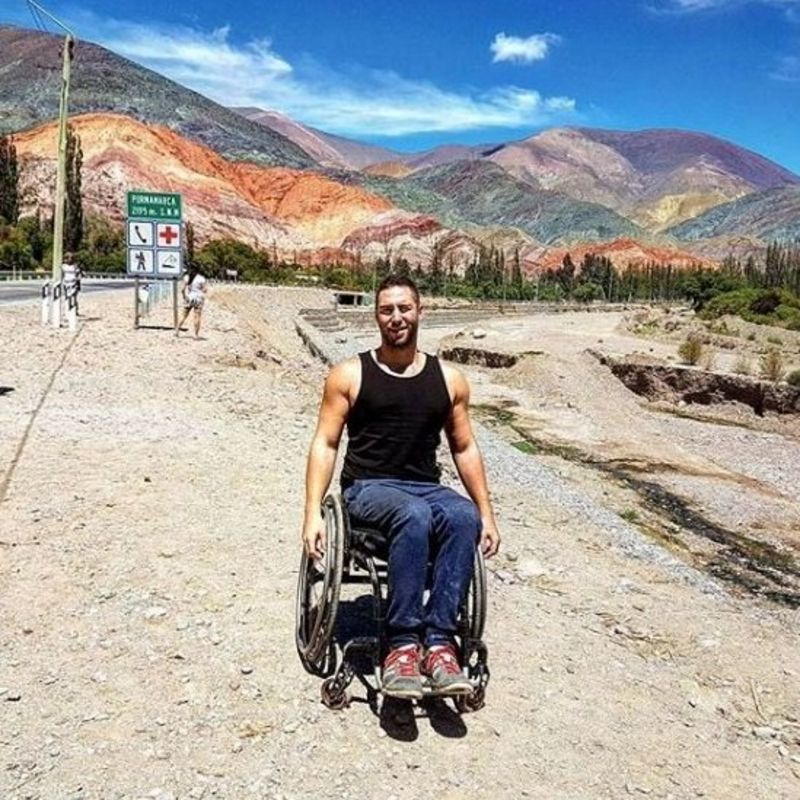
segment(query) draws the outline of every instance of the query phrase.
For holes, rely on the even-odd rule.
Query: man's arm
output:
[[[481,516],[483,527],[481,537],[481,545],[484,555],[491,557],[497,553],[500,543],[500,537],[490,499],[482,457],[473,433],[469,415],[469,385],[464,376],[456,369],[448,367],[446,373],[447,383],[453,394],[453,407],[445,429],[453,459],[460,478],[466,490],[476,505]]]
[[[351,360],[335,366],[326,379],[316,430],[309,449],[306,472],[306,497],[302,541],[308,555],[314,558],[321,558],[324,552],[325,534],[320,513],[321,504],[332,478],[339,442],[350,407],[350,387],[354,372],[354,365]]]

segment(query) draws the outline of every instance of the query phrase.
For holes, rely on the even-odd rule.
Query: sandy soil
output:
[[[365,703],[355,702],[344,712],[330,712],[319,704],[318,680],[304,673],[293,649],[293,611],[305,452],[313,427],[324,368],[304,348],[291,327],[297,309],[327,303],[325,293],[308,290],[216,288],[209,302],[203,340],[175,339],[167,329],[131,330],[129,297],[88,297],[79,335],[40,328],[34,305],[0,313],[0,385],[14,390],[0,393],[0,720],[0,798],[27,798],[370,798],[491,796],[549,798],[796,798],[800,790],[800,663],[795,610],[737,593],[684,565],[618,546],[596,510],[604,495],[599,485],[582,497],[543,460],[510,447],[494,432],[479,425],[504,538],[503,554],[491,564],[489,643],[492,674],[487,708],[461,718],[445,703],[417,710],[412,718],[374,715]],[[586,441],[625,443],[592,421],[598,398],[586,397],[588,405],[560,435],[584,428]],[[472,370],[478,398],[488,399],[495,388],[481,370]],[[170,315],[164,307],[149,322],[166,326]],[[622,410],[612,429],[626,425]]]

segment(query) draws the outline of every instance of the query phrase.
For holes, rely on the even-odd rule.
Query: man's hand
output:
[[[323,519],[320,517],[304,526],[301,536],[301,541],[306,552],[309,557],[316,560],[320,559],[324,556],[325,548],[325,528]]]
[[[500,545],[501,537],[494,521],[484,521],[481,536],[481,540],[480,544],[483,554],[487,558],[491,558],[498,552]]]

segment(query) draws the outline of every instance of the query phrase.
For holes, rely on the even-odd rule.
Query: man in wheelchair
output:
[[[472,577],[476,545],[490,558],[498,551],[500,540],[488,492],[483,461],[472,431],[468,412],[469,384],[460,371],[417,349],[421,305],[417,288],[410,278],[390,275],[377,286],[375,312],[381,340],[379,347],[337,364],[326,379],[317,428],[309,450],[306,477],[306,502],[302,541],[309,558],[322,559],[326,542],[319,508],[332,479],[341,434],[347,426],[348,444],[341,476],[343,498],[352,524],[380,529],[387,537],[389,591],[386,628],[389,649],[383,661],[382,686],[386,695],[415,699],[423,697],[423,674],[436,694],[459,695],[472,691],[460,665],[454,637],[460,608]],[[440,484],[436,452],[443,429],[458,473],[471,500]],[[429,563],[433,570],[427,604],[424,600]]]

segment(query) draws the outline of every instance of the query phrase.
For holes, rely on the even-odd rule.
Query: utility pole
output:
[[[62,55],[63,60],[60,96],[58,137],[58,151],[54,213],[54,228],[52,274],[53,292],[61,284],[62,276],[64,221],[64,206],[66,179],[66,149],[68,105],[71,65],[75,42],[74,34],[69,28],[34,0],[27,0],[28,4],[60,27],[65,33]],[[52,306],[52,326],[58,329],[61,324],[63,293],[59,290],[59,301]]]

